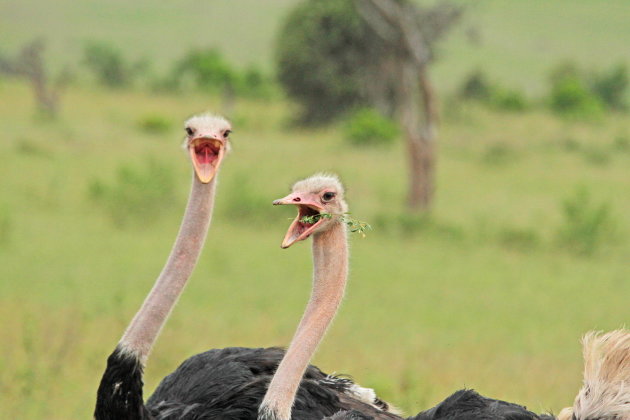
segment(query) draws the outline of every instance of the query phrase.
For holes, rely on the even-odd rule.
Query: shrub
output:
[[[571,251],[583,255],[591,255],[599,249],[601,245],[611,238],[614,228],[614,224],[610,210],[610,206],[606,203],[597,204],[592,202],[589,192],[585,189],[581,188],[571,197],[565,200],[563,204],[563,208],[564,222],[558,232],[559,243]]]
[[[151,114],[143,117],[138,121],[138,127],[142,130],[148,133],[155,134],[162,134],[169,131],[172,126],[172,122],[167,118],[161,115],[155,114]]]
[[[477,69],[467,77],[459,89],[459,97],[469,100],[475,100],[489,105],[498,110],[515,111],[521,111],[526,108],[527,102],[524,94],[516,89],[510,88],[506,88],[490,83],[484,73]]]
[[[466,77],[466,78],[459,89],[459,97],[466,99],[471,99],[481,101],[485,101],[490,100],[492,88],[485,75],[481,70],[476,70]]]
[[[496,109],[508,111],[521,111],[525,110],[527,106],[527,102],[523,93],[515,89],[499,88],[495,88],[489,99],[491,105]]]
[[[383,116],[375,110],[370,108],[363,108],[353,113],[351,117],[347,119],[344,128],[344,136],[347,141],[355,145],[368,145],[391,144],[399,134],[398,126],[390,119]]]
[[[148,160],[145,167],[123,166],[119,168],[115,181],[109,185],[99,180],[93,180],[89,187],[89,196],[108,213],[115,225],[119,227],[126,227],[132,224],[137,225],[151,224],[158,216],[171,207],[174,202],[175,188],[171,169],[152,160]]]
[[[563,116],[582,118],[595,118],[601,116],[603,109],[602,104],[598,98],[589,91],[584,81],[576,77],[567,77],[553,82],[550,97],[550,103],[552,110]]]
[[[602,74],[593,75],[592,88],[594,92],[606,106],[612,109],[619,110],[626,109],[627,105],[625,101],[628,84],[628,73],[625,65],[621,64]]]
[[[629,80],[626,66],[622,64],[616,66],[607,71],[601,73],[593,72],[586,74],[573,63],[563,63],[552,71],[550,79],[552,87],[550,96],[552,109],[563,115],[578,117],[596,117],[600,115],[605,106],[610,109],[621,110],[626,109],[625,99]]]
[[[191,78],[196,86],[211,91],[218,92],[226,90],[235,91],[237,86],[239,77],[237,73],[217,49],[208,49],[204,50],[194,50],[190,52],[176,64],[173,74],[178,78],[178,83],[187,77]]]
[[[360,86],[360,79],[366,66],[364,57],[369,53],[377,54],[376,42],[369,42],[371,33],[356,11],[352,0],[320,0],[315,2],[303,1],[292,10],[280,31],[276,48],[276,65],[280,83],[289,96],[303,108],[300,122],[310,124],[329,121],[344,114],[358,105],[367,105],[367,100]]]
[[[85,46],[83,54],[84,55],[83,62],[94,74],[98,81],[105,86],[117,88],[127,86],[131,84],[136,74],[144,65],[140,62],[134,65],[127,63],[123,57],[121,51],[115,47],[106,43],[100,42],[92,42]]]

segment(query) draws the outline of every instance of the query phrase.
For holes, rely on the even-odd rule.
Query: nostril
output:
[[[296,197],[292,200],[295,202],[299,202],[302,200],[298,197]]]

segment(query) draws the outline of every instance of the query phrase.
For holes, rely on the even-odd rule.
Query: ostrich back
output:
[[[155,419],[183,419],[192,420],[213,419],[256,420],[258,409],[273,375],[284,354],[284,350],[277,348],[233,348],[214,349],[191,357],[182,363],[175,371],[164,378],[145,405]],[[293,406],[292,418],[302,420],[320,420],[343,410],[357,410],[373,418],[392,419],[401,419],[397,416],[383,411],[352,396],[348,391],[354,385],[349,379],[341,379],[327,375],[314,366],[309,366],[303,378]]]

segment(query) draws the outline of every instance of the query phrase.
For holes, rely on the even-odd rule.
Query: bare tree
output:
[[[55,83],[51,83],[47,74],[43,57],[45,46],[43,40],[38,39],[29,43],[22,48],[15,58],[11,59],[4,57],[0,57],[0,72],[10,75],[22,77],[28,79],[33,89],[35,100],[38,108],[46,114],[52,117],[56,116],[58,112],[59,93],[62,85],[67,81],[65,75],[62,75]]]
[[[389,52],[379,57],[380,63],[373,63],[378,70],[372,73],[372,77],[385,78],[392,84],[395,97],[394,107],[398,114],[406,137],[409,160],[410,179],[408,195],[408,207],[416,212],[429,210],[434,192],[435,152],[435,143],[438,121],[437,100],[428,70],[434,56],[434,46],[458,20],[462,13],[462,8],[449,2],[442,2],[427,8],[421,8],[406,0],[354,0],[363,19],[383,43],[380,50]]]

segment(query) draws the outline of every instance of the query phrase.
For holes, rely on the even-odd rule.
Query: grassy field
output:
[[[410,413],[434,404],[459,387],[473,387],[486,394],[525,404],[535,410],[555,410],[570,404],[580,384],[581,367],[579,337],[589,329],[614,329],[630,321],[629,307],[630,152],[622,146],[630,134],[630,124],[625,116],[609,116],[596,123],[566,122],[544,113],[504,114],[469,106],[447,107],[441,136],[437,199],[433,219],[423,224],[410,221],[401,210],[406,180],[401,147],[358,149],[344,145],[337,127],[314,131],[286,129],[292,108],[281,100],[272,103],[238,102],[235,113],[234,150],[222,169],[215,217],[201,262],[154,350],[146,372],[147,395],[185,357],[211,347],[287,345],[310,289],[310,248],[305,243],[284,251],[278,247],[293,211],[271,207],[270,201],[285,194],[293,180],[323,169],[339,173],[349,187],[348,199],[354,215],[375,225],[366,239],[352,238],[352,271],[346,302],[314,361],[326,371],[346,372]],[[3,192],[0,198],[0,343],[0,408],[4,418],[61,419],[89,417],[106,358],[158,274],[176,234],[189,187],[190,167],[179,146],[182,120],[191,113],[220,106],[214,99],[201,96],[153,96],[137,92],[112,92],[76,87],[68,90],[60,120],[51,122],[33,116],[30,92],[24,84],[4,82],[0,88],[1,166]],[[93,184],[114,185],[121,165],[141,172],[153,160],[175,192],[120,227],[113,221],[111,208],[93,199]],[[616,227],[614,236],[591,257],[571,253],[557,244],[557,233],[563,222],[562,203],[580,188],[589,190],[593,203],[608,203]],[[147,115],[161,115],[173,124],[171,130],[152,135],[138,127]]]
[[[263,3],[253,0],[199,2],[194,0],[156,3],[150,0],[125,1],[111,0],[105,5],[93,1],[0,0],[0,52],[10,52],[37,36],[45,37],[48,41],[50,61],[57,67],[68,65],[74,66],[80,61],[83,48],[87,41],[106,41],[121,49],[129,59],[147,58],[155,64],[155,71],[163,71],[192,48],[215,47],[221,50],[229,60],[241,65],[256,64],[268,70],[273,67],[273,45],[283,17],[298,0],[270,0]],[[480,68],[506,85],[523,89],[534,96],[546,89],[546,78],[550,69],[560,61],[570,59],[590,67],[601,68],[630,59],[630,24],[630,3],[625,0],[609,0],[605,2],[594,0],[533,0],[525,2],[518,0],[480,0],[473,2],[465,2],[467,10],[463,22],[439,49],[435,77],[442,88],[453,89],[470,70]]]

